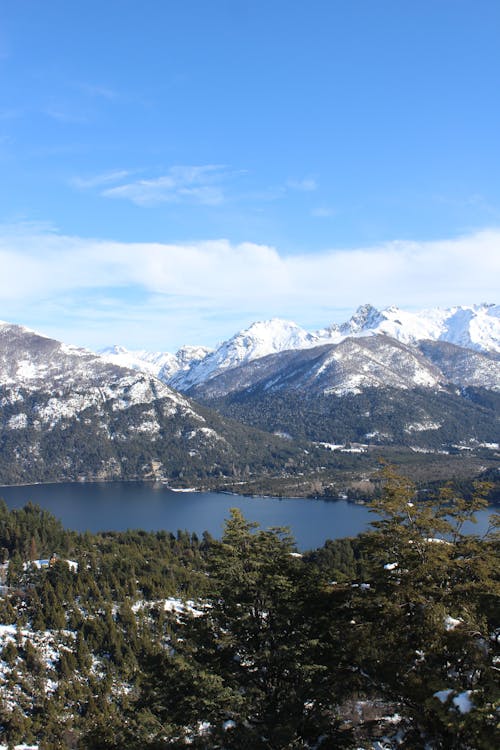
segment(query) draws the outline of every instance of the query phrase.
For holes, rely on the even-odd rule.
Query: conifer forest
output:
[[[500,746],[498,703],[500,667],[498,517],[492,516],[492,527],[483,538],[463,532],[463,524],[485,505],[486,485],[477,483],[473,492],[460,494],[454,485],[443,486],[433,498],[417,499],[412,482],[385,466],[383,489],[370,504],[377,513],[369,531],[354,538],[327,541],[322,548],[299,554],[287,528],[261,529],[233,509],[221,539],[187,533],[129,531],[93,534],[68,531],[52,516],[32,503],[17,511],[0,506],[1,597],[0,602],[0,743],[10,747],[23,742],[38,745],[41,750],[61,748],[104,749],[218,748],[222,749],[381,748],[492,750]]]

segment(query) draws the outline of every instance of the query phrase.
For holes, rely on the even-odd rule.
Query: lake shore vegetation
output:
[[[448,484],[422,499],[411,481],[386,465],[372,507],[377,514],[368,532],[357,537],[326,542],[322,548],[299,554],[287,528],[261,529],[234,509],[220,540],[205,534],[136,531],[80,534],[64,529],[58,520],[32,503],[12,512],[0,505],[0,744],[35,743],[43,750],[62,748],[263,748],[370,748],[379,740],[386,747],[487,750],[498,746],[500,602],[498,517],[492,516],[492,530],[483,538],[463,533],[463,524],[485,505],[489,487],[478,483],[470,493]]]

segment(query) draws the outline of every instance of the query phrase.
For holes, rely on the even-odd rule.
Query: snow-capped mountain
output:
[[[246,329],[241,331],[198,362],[194,362],[188,370],[176,373],[169,381],[173,387],[183,391],[208,380],[226,370],[260,358],[272,354],[288,350],[296,350],[314,347],[323,340],[319,334],[309,333],[293,322],[279,319],[273,319],[265,322],[256,322]]]
[[[291,350],[261,358],[224,371],[189,390],[190,396],[217,409],[225,415],[266,430],[335,445],[348,441],[382,445],[400,445],[418,451],[445,452],[482,445],[497,449],[500,432],[500,355],[475,351],[444,342],[423,341],[420,347],[409,345],[381,333],[362,336],[351,336],[338,343],[300,350]]]
[[[150,352],[146,350],[130,350],[118,345],[101,349],[98,353],[107,361],[113,364],[148,373],[158,378],[164,382],[168,382],[172,376],[178,372],[187,370],[194,364],[206,357],[212,350],[207,347],[197,346],[184,346],[174,354],[167,352]]]
[[[219,415],[188,399],[151,373],[151,369],[167,378],[172,359],[162,353],[108,351],[104,356],[56,341],[20,326],[0,322],[0,483],[87,479],[166,478],[178,482],[235,474],[250,465],[255,472],[280,471],[291,462],[296,472],[311,459],[316,448],[304,451],[300,444],[257,432],[250,427],[326,443],[350,440],[441,449],[441,445],[498,443],[500,400],[500,354],[494,350],[498,307],[462,308],[428,316],[427,327],[408,320],[393,308],[380,312],[365,306],[346,325],[311,334],[292,323],[278,320],[254,324],[211,352],[187,346],[174,355],[176,372],[167,379],[207,406],[217,406]],[[444,341],[444,335],[491,348],[486,352]],[[386,325],[400,337],[376,332]],[[239,420],[240,424],[224,418],[221,413]]]
[[[485,387],[500,391],[500,356],[489,355],[438,342],[425,342],[420,349],[403,343],[382,334],[361,337],[349,337],[336,344],[329,344],[303,350],[291,350],[261,358],[224,371],[205,382],[191,388],[189,394],[204,401],[227,396],[231,393],[260,390],[270,392],[301,392],[308,395],[319,395],[357,393],[369,388],[395,388],[405,390],[416,388],[440,389],[450,384],[466,386]]]
[[[249,463],[248,450],[265,464],[271,452],[259,435],[245,428],[229,424],[223,419],[202,409],[156,378],[146,373],[116,365],[87,350],[67,345],[22,327],[5,323],[0,325],[0,483],[86,478],[119,479],[154,477],[205,476],[228,465],[245,465]]]
[[[176,364],[177,364],[175,355],[167,352],[152,352],[145,350],[129,350],[122,346],[118,345],[114,345],[99,350],[97,353],[106,361],[112,364],[140,371],[146,372],[157,377],[159,373],[163,370],[167,372],[169,376],[177,370]]]
[[[333,444],[347,440],[380,444],[400,444],[419,450],[447,450],[454,446],[497,445],[500,432],[500,354],[495,350],[499,339],[494,336],[497,309],[489,307],[435,311],[431,314],[408,318],[393,307],[381,312],[370,306],[363,306],[344,326],[327,328],[316,337],[330,342],[304,346],[244,361],[239,364],[211,371],[210,375],[184,391],[198,401],[214,406],[226,415],[263,429]],[[446,341],[445,337],[472,344],[474,349]],[[487,346],[491,351],[480,351]]]
[[[435,308],[418,312],[408,312],[392,306],[380,311],[370,305],[361,306],[348,322],[339,327],[340,336],[355,336],[381,333],[408,344],[413,344],[424,340],[443,341],[478,351],[500,353],[500,306],[482,304],[484,305],[458,306],[446,309]]]
[[[416,346],[423,341],[447,342],[477,352],[500,353],[500,306],[483,304],[442,309],[438,308],[410,313],[393,306],[380,310],[367,304],[360,307],[348,321],[340,325],[333,324],[315,332],[309,332],[292,322],[279,319],[257,322],[211,350],[201,347],[184,347],[174,355],[166,353],[130,352],[118,347],[103,351],[103,355],[109,361],[151,373],[180,391],[187,392],[231,369],[267,356],[286,351],[304,350],[324,344],[339,344],[347,338],[358,338],[382,334],[407,345]]]

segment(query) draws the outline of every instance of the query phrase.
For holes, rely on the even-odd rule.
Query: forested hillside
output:
[[[205,748],[371,748],[374,741],[385,736],[384,747],[490,749],[498,746],[499,579],[498,566],[499,540],[493,529],[484,539],[462,535],[462,523],[484,505],[484,485],[463,497],[449,485],[432,499],[417,501],[412,483],[387,468],[383,470],[384,491],[373,504],[378,514],[370,532],[357,538],[329,542],[322,548],[299,556],[286,529],[259,530],[235,509],[220,541],[183,532],[78,534],[64,530],[58,521],[31,504],[15,512],[0,508],[0,543],[4,560],[0,607],[0,743],[37,742],[43,748],[158,748],[187,746]]]
[[[362,393],[343,395],[315,395],[293,392],[274,393],[266,390],[253,389],[212,400],[209,404],[225,415],[263,430],[286,433],[297,439],[336,443],[357,442],[375,445],[396,445],[433,452],[448,450],[464,445],[470,448],[484,442],[496,445],[498,438],[500,407],[500,394],[482,389],[468,388],[459,396],[452,390],[432,391],[421,389],[410,390],[366,388]],[[462,441],[464,433],[468,435],[468,442]]]

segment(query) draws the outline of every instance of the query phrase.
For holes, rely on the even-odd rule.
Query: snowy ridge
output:
[[[232,338],[225,342],[199,362],[192,365],[188,372],[175,374],[170,382],[173,387],[184,390],[204,382],[225,370],[239,366],[247,362],[287,350],[299,350],[313,347],[325,341],[325,337],[318,333],[309,333],[293,322],[275,318],[268,321],[260,321],[253,324],[248,328],[235,334]]]
[[[267,356],[224,371],[191,389],[190,395],[203,400],[223,397],[230,393],[254,389],[270,392],[287,391],[301,392],[308,395],[331,394],[342,396],[350,393],[357,394],[367,388],[395,388],[404,390],[420,387],[438,390],[445,384],[446,380],[439,368],[417,349],[380,334],[345,338],[338,344],[328,344],[300,350],[291,350]]]
[[[371,305],[367,304],[358,308],[350,320],[339,326],[335,324],[315,332],[309,332],[292,322],[278,319],[254,323],[248,328],[238,333],[202,358],[179,370],[170,377],[161,378],[181,391],[186,391],[215,377],[227,370],[264,357],[289,350],[303,350],[325,344],[339,344],[347,338],[363,338],[374,335],[382,334],[406,345],[416,346],[423,341],[442,341],[479,352],[500,353],[500,306],[485,304],[481,305],[459,306],[447,309],[438,308],[416,312],[408,312],[392,306],[380,311]]]
[[[500,352],[500,306],[481,304],[483,305],[457,306],[446,309],[437,308],[415,312],[404,311],[394,306],[379,311],[369,305],[361,306],[351,320],[339,328],[341,335],[366,335],[370,333],[382,333],[407,344],[413,344],[424,340],[443,341],[478,351]]]
[[[184,346],[175,354],[167,352],[150,352],[146,350],[128,350],[121,346],[115,345],[99,350],[98,354],[106,361],[112,364],[148,373],[158,378],[164,382],[168,382],[172,376],[178,372],[187,370],[195,363],[206,357],[212,350],[207,347],[199,346]]]
[[[183,412],[192,414],[193,410],[188,401],[165,384],[144,373],[109,364],[101,357],[88,350],[65,344],[19,326],[5,324],[0,327],[0,383],[5,389],[4,400],[14,404],[20,397],[20,391],[31,392],[44,391],[50,395],[45,403],[40,402],[36,408],[43,423],[53,425],[62,418],[72,418],[89,407],[110,402],[115,411],[139,404],[148,404],[159,399],[166,399],[174,413],[179,407]]]
[[[412,349],[396,344],[389,337],[378,335],[371,338],[346,339],[334,348],[332,352],[316,373],[316,378],[321,375],[320,382],[323,387],[323,393],[328,394],[344,395],[348,393],[359,393],[366,387],[390,387],[402,389],[421,387],[437,389],[442,385],[442,379],[438,370],[427,362]]]
[[[176,359],[175,355],[165,352],[151,352],[144,350],[128,350],[124,347],[116,345],[102,349],[97,353],[106,361],[112,364],[148,373],[156,377],[164,368],[166,372],[173,374],[176,370]]]
[[[248,465],[250,456],[267,468],[274,455],[255,433],[205,411],[153,375],[111,363],[104,358],[87,350],[69,346],[14,325],[0,325],[0,437],[3,441],[0,456],[0,478],[4,484],[29,481],[66,480],[152,479],[156,481],[169,481],[171,477],[181,486],[185,477],[198,477],[221,471],[218,467]],[[179,364],[200,354],[196,348],[186,348],[180,351]]]

